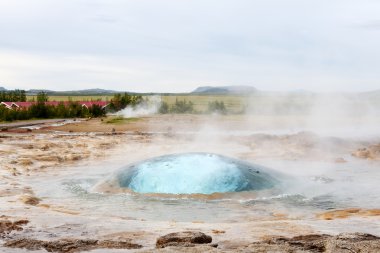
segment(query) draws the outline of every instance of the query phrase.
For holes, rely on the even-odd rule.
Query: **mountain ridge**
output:
[[[30,95],[35,95],[39,93],[40,92],[45,92],[49,95],[71,94],[74,95],[94,95],[111,94],[120,93],[120,91],[110,90],[102,89],[98,88],[94,88],[92,89],[75,90],[67,91],[58,91],[43,89],[31,89],[26,91],[27,94]]]
[[[230,94],[253,93],[258,91],[258,89],[252,86],[202,86],[198,87],[189,94],[193,94],[195,93],[200,94],[210,94],[214,93],[221,94]]]

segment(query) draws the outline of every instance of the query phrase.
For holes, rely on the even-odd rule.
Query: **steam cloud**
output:
[[[136,106],[129,106],[122,110],[116,113],[117,116],[121,116],[125,118],[140,117],[145,116],[152,115],[157,113],[161,104],[161,97],[159,96],[150,96],[149,99],[142,103]]]

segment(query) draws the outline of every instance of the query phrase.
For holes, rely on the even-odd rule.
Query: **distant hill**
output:
[[[55,91],[48,90],[42,89],[29,89],[31,90],[27,90],[26,93],[29,95],[33,95],[37,94],[41,92],[44,92],[50,94],[50,93],[54,93]]]
[[[190,93],[201,94],[242,94],[253,93],[258,91],[255,87],[249,86],[203,86],[199,87]]]
[[[87,89],[75,91],[67,91],[67,93],[71,93],[75,94],[73,93],[86,94],[112,94],[120,92],[118,91],[112,90],[108,90],[96,88],[94,89]]]
[[[25,92],[29,95],[35,95],[39,93],[40,92],[44,92],[48,94],[49,95],[97,95],[112,94],[119,93],[119,91],[109,90],[94,88],[96,89],[73,90],[75,91],[58,91],[39,89],[32,89]]]
[[[0,87],[0,91],[6,91],[8,90],[3,87]]]

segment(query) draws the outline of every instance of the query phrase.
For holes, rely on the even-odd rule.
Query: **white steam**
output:
[[[264,93],[253,95],[249,100],[249,104],[246,109],[246,115],[249,124],[253,126],[262,126],[262,129],[270,130],[287,129],[293,132],[302,131],[311,131],[318,134],[354,136],[379,134],[379,127],[380,104],[375,94],[364,94],[339,94],[335,93],[327,94],[296,94],[292,93],[278,94],[269,94]]]
[[[150,96],[149,99],[144,100],[144,102],[136,106],[128,106],[124,109],[117,112],[116,114],[117,116],[121,116],[125,118],[140,117],[145,116],[152,115],[157,113],[161,104],[161,97],[159,96]]]

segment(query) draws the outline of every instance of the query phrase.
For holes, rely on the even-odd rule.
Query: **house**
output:
[[[102,101],[94,101],[90,102],[77,102],[83,107],[89,108],[92,107],[94,105],[100,106],[103,110],[104,109],[110,104],[108,102]]]
[[[5,108],[12,109],[12,106],[13,102],[2,102],[1,101],[0,106],[4,106]]]
[[[13,109],[18,108],[27,109],[33,105],[37,103],[35,102],[1,102],[0,105],[4,106],[9,109]],[[88,109],[95,105],[99,106],[103,109],[105,109],[109,104],[108,102],[102,101],[89,101],[91,102],[85,101],[75,101],[76,104],[77,102],[80,106],[88,108]],[[56,101],[48,101],[50,102],[45,102],[45,105],[53,106],[57,106],[62,103],[66,106],[67,106],[72,102],[68,101],[64,101],[60,102]]]
[[[28,108],[34,104],[34,102],[12,102],[12,107],[15,108]]]

